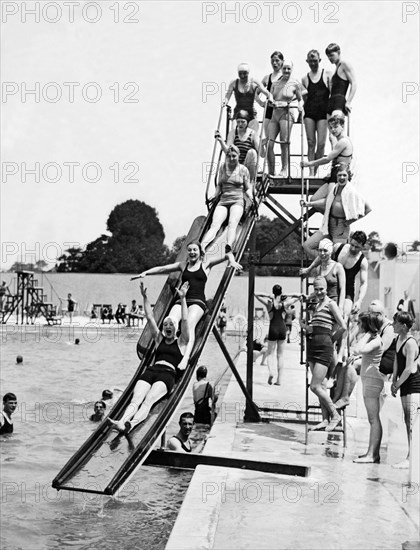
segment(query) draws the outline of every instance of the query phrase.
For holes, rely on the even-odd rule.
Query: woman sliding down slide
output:
[[[186,295],[189,288],[188,281],[177,291],[180,297],[181,305],[181,336],[177,338],[178,323],[175,317],[169,316],[164,319],[162,332],[157,326],[150,303],[147,296],[147,291],[141,282],[140,288],[144,301],[144,308],[146,317],[149,322],[156,345],[155,363],[147,368],[138,381],[134,389],[132,400],[119,421],[109,419],[115,429],[126,436],[133,428],[146,419],[152,406],[172,390],[176,379],[176,370],[179,366],[186,350],[189,339],[188,314],[186,300]]]

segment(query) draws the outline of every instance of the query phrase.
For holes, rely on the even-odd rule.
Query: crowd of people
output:
[[[238,78],[230,82],[223,105],[234,95],[236,101],[233,128],[224,141],[219,131],[214,134],[226,158],[220,166],[215,193],[210,202],[214,207],[210,226],[200,241],[187,242],[187,260],[148,269],[132,279],[175,272],[181,273],[181,287],[177,289],[178,297],[160,328],[156,322],[144,283],[139,284],[145,310],[133,300],[130,312],[120,302],[114,314],[111,306],[101,307],[100,316],[102,321],[132,324],[137,319],[147,318],[156,347],[154,363],[146,368],[136,383],[131,401],[119,420],[107,419],[119,433],[128,436],[132,429],[145,420],[154,404],[172,392],[178,372],[186,370],[194,345],[196,327],[207,311],[205,288],[211,268],[225,261],[238,272],[242,269],[235,259],[234,249],[238,225],[253,199],[253,188],[258,170],[258,156],[267,155],[269,174],[276,175],[274,146],[279,135],[281,154],[281,177],[288,177],[290,135],[298,114],[302,113],[308,144],[307,160],[301,163],[302,169],[309,168],[309,176],[316,176],[320,165],[330,164],[331,170],[324,183],[310,199],[302,201],[302,206],[312,207],[323,213],[322,227],[307,239],[302,248],[314,262],[299,273],[303,277],[314,276],[312,293],[308,296],[283,294],[281,285],[274,285],[272,294],[256,293],[255,297],[265,306],[270,320],[267,338],[255,351],[256,356],[262,355],[269,368],[268,384],[281,386],[284,369],[284,344],[289,338],[298,300],[307,302],[307,315],[299,320],[307,340],[307,360],[312,373],[310,390],[318,397],[323,419],[313,430],[334,431],[341,421],[340,411],[349,404],[351,394],[360,374],[370,430],[367,452],[355,459],[354,463],[379,463],[382,432],[380,413],[386,377],[392,378],[391,392],[394,397],[400,392],[410,451],[410,443],[413,405],[419,406],[420,386],[419,351],[417,341],[410,335],[414,309],[407,296],[399,303],[393,324],[385,317],[383,304],[376,299],[365,312],[360,311],[366,293],[368,265],[363,252],[367,239],[363,231],[350,232],[350,225],[369,213],[370,207],[352,182],[351,162],[353,157],[353,145],[344,128],[357,88],[355,74],[350,64],[341,59],[340,46],[332,43],[324,50],[330,62],[336,66],[334,74],[320,67],[321,55],[315,48],[307,53],[309,72],[300,80],[293,77],[293,63],[276,50],[270,58],[273,71],[260,81],[251,77],[248,65],[242,62],[238,68]],[[214,406],[217,400],[205,366],[197,369],[193,392],[195,412],[181,415],[179,433],[170,440],[169,449],[190,453],[189,437],[194,422],[210,425],[214,419]],[[11,416],[16,407],[16,395],[9,393],[5,396],[0,434],[13,431]],[[223,224],[227,224],[227,235],[223,254],[211,260],[209,250]],[[107,411],[106,395],[94,404],[91,421],[103,421]],[[255,102],[264,106],[263,137],[260,142]],[[225,309],[218,318],[218,327],[224,332],[227,321]],[[71,318],[77,302],[68,294],[68,311]],[[325,156],[325,147],[329,130],[331,151]],[[397,467],[407,467],[407,458]],[[357,328],[351,324],[357,316]]]

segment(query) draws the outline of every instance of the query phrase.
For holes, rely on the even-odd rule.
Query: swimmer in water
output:
[[[168,440],[168,450],[187,453],[189,453],[192,451],[191,443],[189,437],[192,431],[194,424],[194,415],[190,412],[184,412],[180,417],[179,424],[180,428],[179,432]]]
[[[13,433],[13,423],[11,417],[15,411],[17,407],[17,396],[13,393],[6,393],[3,397],[3,410],[0,416],[0,435],[8,434]]]
[[[100,400],[94,403],[94,413],[90,416],[90,420],[95,422],[99,422],[103,420],[105,415],[106,405],[103,401]]]

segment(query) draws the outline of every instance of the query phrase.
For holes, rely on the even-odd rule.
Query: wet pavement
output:
[[[307,466],[311,468],[309,477],[295,477],[207,466],[197,467],[167,545],[166,550],[211,549],[382,549],[419,549],[419,483],[408,483],[409,471],[391,468],[406,456],[407,444],[400,400],[387,395],[381,414],[384,432],[380,464],[353,464],[353,459],[366,451],[369,432],[359,381],[346,415],[347,449],[343,445],[343,433],[310,432],[305,446],[305,423],[290,421],[299,417],[290,411],[303,409],[305,401],[305,367],[299,364],[298,344],[287,344],[285,356],[285,369],[282,386],[267,385],[267,367],[254,365],[254,399],[258,405],[286,410],[269,423],[243,423],[244,398],[235,379],[230,382],[204,450],[207,454],[255,459]],[[245,353],[240,356],[238,369],[245,380]],[[420,464],[417,460],[413,478],[418,480]]]

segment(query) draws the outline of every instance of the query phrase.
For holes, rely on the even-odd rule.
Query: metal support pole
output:
[[[246,386],[251,399],[253,395],[253,351],[254,329],[254,304],[255,282],[256,230],[255,225],[250,235],[249,244],[250,248],[249,259],[248,286],[248,315],[247,338],[247,369]],[[245,411],[245,421],[251,421],[252,412],[250,411],[247,403]]]
[[[218,330],[214,326],[212,331],[220,347],[222,352],[230,367],[246,399],[246,407],[245,418],[245,422],[260,422],[261,420],[257,405],[252,401],[252,398],[243,382],[235,365],[222,339]]]

